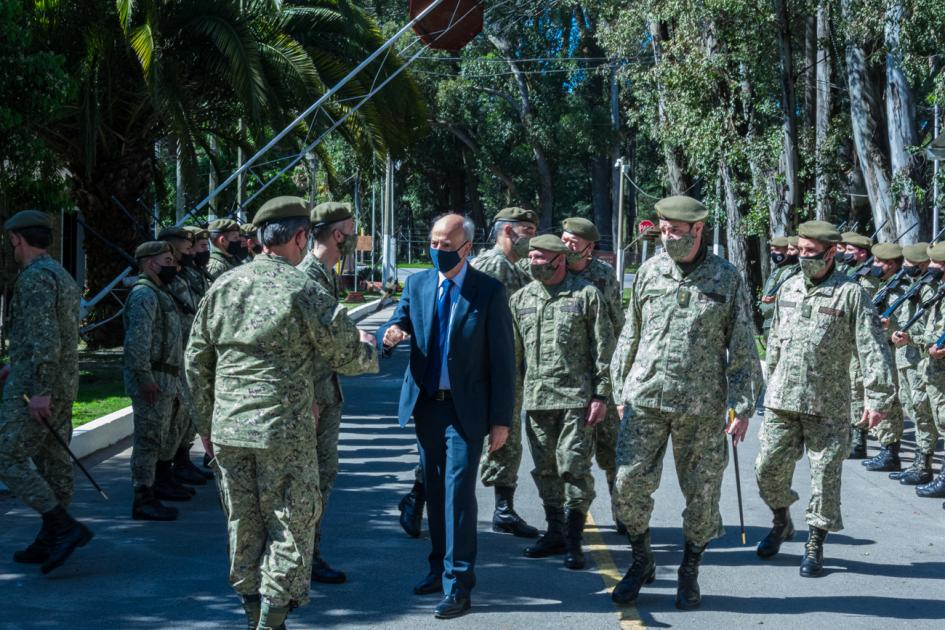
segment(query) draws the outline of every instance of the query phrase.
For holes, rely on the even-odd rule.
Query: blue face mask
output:
[[[429,250],[431,260],[435,268],[440,272],[445,274],[457,266],[460,262],[461,258],[458,252],[463,248],[468,241],[466,241],[453,251],[449,251],[431,248]]]

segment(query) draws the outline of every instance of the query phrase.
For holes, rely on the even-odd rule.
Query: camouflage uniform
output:
[[[929,313],[909,330],[912,340],[911,346],[915,348],[921,358],[918,364],[918,372],[928,400],[932,422],[925,421],[922,413],[917,412],[916,425],[916,449],[919,454],[933,454],[940,435],[945,435],[945,361],[933,359],[928,355],[928,347],[935,343],[945,330],[945,303],[941,300],[931,308]],[[922,301],[930,299],[938,288],[924,287],[921,296]]]
[[[321,496],[321,512],[324,517],[332,487],[338,475],[338,442],[342,417],[343,394],[337,373],[328,366],[320,363],[316,368],[316,373],[313,379],[315,400],[319,407],[319,420],[317,426],[317,456],[319,480],[319,489]],[[338,291],[335,273],[309,252],[298,267],[330,297],[332,308],[338,305]],[[315,555],[320,554],[321,518],[319,518],[315,536]]]
[[[620,334],[624,324],[624,313],[622,303],[621,283],[617,279],[615,269],[605,262],[593,257],[584,270],[573,274],[596,287],[600,292],[603,299],[603,305],[615,336]],[[608,484],[612,488],[616,475],[616,446],[618,437],[620,420],[613,399],[608,399],[607,414],[604,421],[594,427],[595,437],[595,455],[597,463],[605,473]]]
[[[812,494],[806,515],[808,525],[829,531],[841,530],[840,495],[842,463],[847,453],[848,428],[844,418],[850,406],[849,367],[854,356],[862,367],[867,404],[874,411],[889,411],[895,400],[895,385],[890,348],[866,291],[834,270],[817,285],[801,275],[786,282],[780,292],[766,355],[769,377],[765,406],[767,410],[760,434],[761,449],[756,460],[756,476],[762,499],[773,510],[789,507],[798,497],[791,487],[795,464],[806,448],[810,462]]]
[[[192,309],[182,310],[183,344],[186,348],[196,311],[200,302],[207,291],[211,283],[209,276],[200,268],[192,266],[181,268],[178,278],[183,280],[189,289],[186,294],[192,305]],[[186,422],[183,428],[180,445],[189,451],[196,433],[196,424],[193,417],[196,413],[186,380],[182,377],[181,382],[185,400]],[[178,283],[174,283],[171,290],[174,291]]]
[[[863,400],[864,396],[861,365],[855,352],[851,358],[849,369],[851,384],[851,393],[849,414],[850,418],[850,424],[856,431],[860,428],[859,424],[864,410]],[[882,284],[880,279],[871,275],[866,275],[855,278],[854,282],[865,289],[867,297],[871,300]]]
[[[161,452],[160,460],[165,461],[173,458],[180,444],[190,444],[195,432],[195,426],[192,419],[194,412],[191,397],[184,378],[180,378],[181,392],[181,400],[169,426],[166,439]],[[192,325],[202,294],[198,294],[188,276],[186,268],[182,268],[174,279],[166,287],[167,292],[174,300],[178,310],[181,328],[181,346],[186,347]]]
[[[480,477],[484,486],[516,487],[522,456],[522,388],[517,387],[511,425],[507,440],[503,448],[489,454],[487,436],[481,460]],[[508,259],[500,248],[496,247],[479,254],[471,263],[474,268],[498,280],[505,288],[506,293],[509,297],[532,281],[528,273]]]
[[[134,431],[131,461],[132,479],[135,487],[150,487],[154,485],[156,462],[172,460],[177,444],[170,448],[172,427],[179,427],[182,410],[181,382],[183,363],[183,345],[180,315],[174,300],[166,289],[141,276],[134,286],[125,305],[123,316],[125,333],[123,377],[126,391],[131,398],[134,417]],[[150,404],[140,395],[140,385],[155,383],[160,387],[155,405]]]
[[[58,506],[68,507],[73,495],[73,465],[67,453],[44,427],[29,416],[23,396],[50,395],[52,415],[47,422],[68,443],[71,438],[72,404],[78,388],[78,352],[79,290],[71,276],[47,254],[35,258],[17,277],[13,290],[9,338],[10,372],[4,387],[0,419],[0,478],[19,499],[42,514]]]
[[[315,528],[321,512],[317,458],[317,430],[311,414],[316,370],[327,366],[346,374],[377,372],[377,353],[371,345],[358,342],[359,334],[342,307],[284,258],[263,253],[215,282],[200,305],[186,353],[186,373],[196,408],[199,434],[210,437],[216,450],[221,496],[229,524],[230,583],[240,595],[262,595],[279,608],[308,602]]]
[[[635,278],[625,324],[611,364],[615,399],[626,405],[617,447],[618,470],[613,499],[614,509],[632,537],[647,532],[668,439],[672,436],[677,475],[687,505],[682,517],[685,539],[700,547],[723,534],[719,505],[722,478],[729,456],[724,432],[726,407],[731,406],[739,417],[751,415],[762,378],[756,349],[747,293],[735,267],[704,249],[697,260],[681,267],[664,252],[643,263]]]
[[[532,473],[544,505],[557,508],[564,507],[586,514],[595,495],[591,464],[594,447],[594,430],[584,424],[587,408],[593,397],[605,401],[610,398],[611,386],[607,363],[613,349],[613,332],[599,292],[590,284],[570,274],[559,284],[549,287],[535,280],[513,295],[510,302],[514,325],[516,358],[527,421],[526,430],[535,467]]]
[[[206,267],[206,272],[213,282],[223,273],[239,266],[240,264],[236,259],[218,250],[213,250],[210,255],[210,259]]]
[[[768,295],[785,280],[791,276],[800,273],[799,264],[783,265],[772,270],[767,279],[762,290],[762,296]],[[775,308],[775,302],[767,304],[759,300],[757,304],[757,307],[763,318],[763,332],[765,339],[769,332]]]

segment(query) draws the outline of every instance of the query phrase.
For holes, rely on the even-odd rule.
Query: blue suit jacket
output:
[[[466,439],[480,439],[487,434],[491,425],[510,426],[515,394],[514,342],[511,314],[503,285],[490,276],[469,267],[457,300],[450,330],[448,369],[455,409]],[[436,269],[431,269],[411,275],[407,279],[398,306],[389,321],[378,329],[377,337],[380,344],[387,328],[395,324],[410,334],[411,354],[401,390],[399,406],[399,423],[404,427],[413,414],[426,372],[439,278]]]

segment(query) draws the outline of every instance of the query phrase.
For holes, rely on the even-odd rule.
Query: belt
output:
[[[172,376],[179,376],[179,367],[171,365],[166,363],[160,362],[152,362],[150,365],[152,371],[156,371],[161,372],[168,374]]]
[[[445,390],[441,389],[436,391],[435,393],[429,396],[430,399],[436,401],[444,401],[452,399],[452,395],[451,390]]]

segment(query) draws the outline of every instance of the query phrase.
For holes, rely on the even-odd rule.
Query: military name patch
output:
[[[727,302],[727,296],[723,294],[711,293],[712,292],[707,292],[702,295],[710,300],[719,303],[723,303]]]
[[[567,312],[580,314],[581,310],[580,306],[576,304],[562,304],[559,309],[563,312]]]
[[[537,309],[534,307],[526,307],[528,308],[524,308],[518,309],[518,316],[533,314],[537,312]]]
[[[788,308],[794,308],[798,305],[796,304],[798,303],[790,301],[786,300],[781,300],[777,302],[781,307]]]
[[[818,310],[819,313],[835,317],[842,317],[844,314],[844,310],[836,309],[828,307],[820,307]]]

